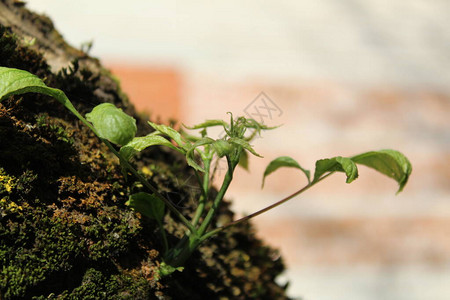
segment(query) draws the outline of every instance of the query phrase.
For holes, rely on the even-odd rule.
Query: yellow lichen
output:
[[[0,192],[5,192],[5,190],[8,194],[11,193],[16,184],[15,182],[16,180],[15,178],[6,174],[3,168],[0,168]]]
[[[7,209],[11,212],[13,213],[18,211],[18,210],[22,211],[23,210],[22,206],[17,205],[15,202],[10,202],[10,204],[9,204]]]
[[[144,174],[148,176],[153,176],[153,172],[146,166],[144,166],[141,170],[143,174]]]
[[[6,211],[12,213],[14,213],[18,211],[22,211],[23,209],[23,207],[19,205],[12,201],[10,201],[6,198],[2,198],[0,201],[0,207],[1,207]]]

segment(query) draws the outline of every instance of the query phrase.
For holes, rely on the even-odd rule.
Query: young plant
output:
[[[0,102],[11,95],[32,92],[44,94],[54,97],[95,133],[119,159],[123,175],[130,173],[140,181],[147,191],[130,195],[127,204],[136,211],[158,223],[161,233],[164,246],[163,257],[164,261],[161,265],[160,276],[167,275],[180,268],[202,242],[231,226],[244,222],[277,206],[295,197],[336,172],[343,172],[346,176],[346,182],[350,183],[358,177],[358,164],[367,166],[395,180],[399,185],[398,192],[402,191],[407,182],[412,170],[409,160],[400,152],[393,150],[372,151],[349,157],[336,157],[318,160],[312,179],[309,171],[303,168],[292,158],[284,156],[275,159],[268,164],[263,176],[263,186],[265,177],[282,167],[298,168],[306,177],[309,183],[296,192],[263,209],[218,228],[212,228],[211,224],[233,178],[234,171],[237,166],[247,167],[248,154],[260,156],[250,145],[250,141],[260,134],[262,130],[273,129],[245,117],[234,118],[230,112],[230,123],[220,120],[210,120],[192,127],[184,126],[189,130],[199,130],[198,135],[189,134],[184,130],[177,131],[171,127],[148,122],[154,131],[146,136],[136,137],[136,120],[111,104],[104,103],[97,106],[84,118],[74,107],[64,93],[60,90],[47,87],[41,79],[25,71],[15,69],[0,67]],[[185,156],[187,164],[192,167],[201,191],[193,217],[189,220],[166,198],[134,168],[130,162],[134,155],[147,148],[156,145],[167,146]],[[185,234],[175,246],[169,245],[163,225],[163,218],[166,206],[186,228]],[[211,184],[216,168],[213,162],[217,162],[219,158],[227,161],[226,173],[217,193],[211,193]],[[224,132],[224,137],[215,139],[207,135],[210,127],[220,127]],[[112,144],[119,146],[120,150],[116,150]]]

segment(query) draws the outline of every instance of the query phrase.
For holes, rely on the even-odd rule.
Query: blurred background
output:
[[[302,173],[284,169],[267,178],[265,189],[261,190],[262,173],[268,162],[280,155],[290,155],[306,168],[313,169],[316,159],[340,155],[348,156],[367,151],[388,148],[398,149],[409,157],[414,171],[404,191],[396,196],[397,183],[366,168],[360,167],[360,178],[350,185],[345,184],[345,177],[340,174],[331,177],[298,198],[254,220],[259,235],[269,244],[279,248],[289,268],[280,282],[290,281],[289,295],[314,300],[339,299],[429,300],[450,299],[450,2],[446,0],[345,0],[297,1],[293,0],[245,1],[146,1],[28,0],[28,7],[49,16],[66,39],[76,47],[93,40],[91,54],[98,57],[120,78],[123,88],[137,108],[166,123],[172,118],[190,125],[213,118],[228,118],[226,112],[253,117],[268,125],[283,125],[279,129],[267,132],[254,142],[255,150],[264,155],[263,159],[251,157],[249,173],[239,169],[229,195],[236,212],[241,215],[255,211],[293,192],[306,183]]]

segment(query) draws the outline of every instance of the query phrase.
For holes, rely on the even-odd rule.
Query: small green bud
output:
[[[233,145],[228,142],[224,140],[216,140],[213,145],[215,150],[216,150],[218,156],[221,157],[231,154],[231,153],[233,149]]]

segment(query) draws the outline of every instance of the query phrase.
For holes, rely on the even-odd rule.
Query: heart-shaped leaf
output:
[[[164,202],[154,195],[143,192],[141,192],[134,194],[130,195],[129,200],[125,203],[136,211],[149,218],[156,220],[160,225],[164,216],[164,206],[165,208]]]
[[[137,129],[136,124],[136,120],[132,117],[123,112],[123,111],[112,104],[108,103],[103,103],[96,106],[90,113],[86,114],[87,120],[92,123],[101,138],[103,138],[113,143],[120,145],[124,145],[131,141],[135,136]]]

